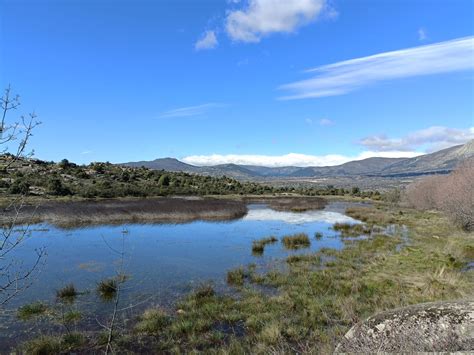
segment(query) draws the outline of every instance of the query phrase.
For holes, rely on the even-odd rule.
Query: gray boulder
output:
[[[474,301],[456,301],[454,302],[437,302],[420,304],[383,312],[375,315],[352,327],[337,347],[335,353],[342,353],[409,352],[469,352],[474,351]]]

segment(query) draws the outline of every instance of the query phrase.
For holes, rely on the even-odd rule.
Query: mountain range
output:
[[[196,166],[182,162],[173,158],[162,158],[151,161],[141,161],[124,163],[120,165],[135,167],[146,167],[151,169],[190,173],[215,176],[226,176],[244,180],[290,178],[350,177],[355,176],[382,177],[410,177],[422,175],[450,173],[462,160],[474,157],[474,139],[465,144],[455,146],[431,153],[412,158],[387,158],[375,157],[352,161],[337,166],[307,167],[288,166],[284,167],[271,167],[248,165],[226,164],[211,166]]]

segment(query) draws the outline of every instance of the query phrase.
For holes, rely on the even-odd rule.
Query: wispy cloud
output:
[[[425,41],[427,38],[427,33],[425,29],[423,28],[419,28],[418,31],[418,39],[421,41]]]
[[[331,120],[326,118],[324,118],[319,120],[319,125],[322,126],[329,126],[334,125],[334,121]]]
[[[326,127],[324,126],[329,126],[334,125],[334,121],[331,120],[326,118],[322,118],[322,119],[317,120],[317,123],[321,126]],[[305,121],[307,124],[312,125],[315,121],[311,118],[306,118]]]
[[[385,135],[376,135],[367,137],[359,141],[358,143],[369,149],[382,152],[395,150],[404,151],[410,151],[424,147],[427,152],[435,151],[456,145],[464,144],[470,140],[474,139],[474,127],[463,129],[458,129],[441,126],[433,126],[428,128],[416,131],[400,138],[390,138]]]
[[[303,167],[314,166],[330,166],[342,164],[354,160],[359,160],[374,157],[388,157],[392,158],[405,157],[413,157],[423,154],[418,152],[395,151],[385,152],[380,152],[366,151],[354,156],[349,156],[333,154],[329,155],[309,155],[292,153],[284,155],[275,156],[265,155],[221,155],[217,154],[207,155],[197,155],[185,157],[183,161],[189,164],[200,166],[209,166],[223,164],[255,165],[260,166],[274,167],[295,166]]]
[[[211,49],[215,48],[218,44],[217,38],[215,32],[213,31],[206,31],[202,36],[195,44],[195,50]]]
[[[249,0],[242,8],[229,11],[226,18],[225,25],[226,31],[230,38],[235,41],[246,42],[259,42],[262,37],[275,33],[289,33],[293,32],[298,28],[316,19],[325,7],[325,0],[294,0],[290,1],[272,0]]]
[[[174,118],[185,117],[198,116],[202,115],[206,113],[211,109],[225,106],[224,104],[218,103],[207,103],[204,104],[193,106],[178,108],[166,111],[159,115],[159,118]]]
[[[79,154],[83,155],[87,155],[92,153],[94,152],[90,150],[87,150],[83,151]]]
[[[306,72],[315,74],[312,78],[280,86],[282,90],[288,91],[290,94],[280,99],[292,99],[315,98],[347,94],[352,91],[383,81],[417,76],[468,70],[474,69],[474,36],[444,42],[384,53],[335,63],[314,68]]]

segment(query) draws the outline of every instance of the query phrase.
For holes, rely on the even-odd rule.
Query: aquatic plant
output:
[[[286,249],[294,249],[305,248],[309,247],[311,243],[309,238],[307,234],[303,233],[300,233],[296,234],[283,237],[282,242]]]
[[[210,284],[201,284],[194,292],[194,296],[198,299],[206,298],[207,297],[211,297],[215,295],[215,291],[212,285]]]
[[[115,278],[111,278],[109,279],[105,279],[100,281],[97,285],[97,291],[102,300],[108,301],[112,300],[115,295],[116,295],[118,284],[116,279]]]
[[[79,294],[74,285],[74,284],[71,283],[56,291],[56,295],[57,299],[68,302],[73,302],[77,296]]]
[[[272,244],[278,241],[278,240],[275,236],[271,236],[269,237],[253,241],[252,246],[252,254],[255,255],[262,255],[264,251],[265,246],[268,244]]]
[[[160,332],[164,328],[169,324],[171,320],[169,315],[161,309],[157,308],[150,308],[143,313],[140,317],[138,322],[135,327],[135,330],[141,333],[152,334]]]
[[[314,236],[316,240],[319,240],[323,238],[323,234],[320,232],[316,232]]]
[[[354,237],[366,234],[370,234],[372,230],[370,227],[364,224],[359,223],[355,224],[345,223],[336,223],[332,226],[333,230],[341,232],[341,236],[346,237]]]
[[[241,266],[239,268],[231,270],[227,272],[227,282],[228,284],[240,286],[244,284],[245,275],[246,275],[244,270]]]
[[[55,336],[41,336],[41,337],[28,341],[23,347],[26,354],[38,355],[49,354],[55,354],[60,353],[62,349],[61,342],[61,337]]]
[[[44,315],[48,310],[48,306],[45,304],[41,302],[33,302],[35,303],[28,304],[23,306],[18,309],[17,314],[18,318],[24,321],[29,320],[30,320],[41,315]]]

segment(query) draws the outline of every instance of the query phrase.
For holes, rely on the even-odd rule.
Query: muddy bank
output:
[[[48,223],[62,228],[75,227],[83,225],[118,224],[127,223],[180,223],[198,220],[230,220],[243,217],[247,212],[246,203],[242,201],[215,199],[208,198],[204,199],[188,198],[149,198],[145,199],[132,199],[122,200],[118,199],[77,201],[71,202],[48,201],[35,205],[24,206],[16,218],[15,224]],[[15,211],[3,208],[0,218],[0,225],[10,224],[15,215]]]

